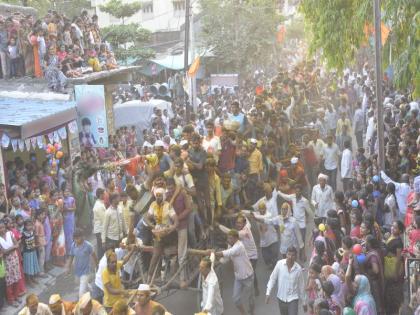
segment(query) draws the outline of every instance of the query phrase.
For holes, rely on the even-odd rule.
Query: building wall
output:
[[[125,23],[140,23],[142,27],[146,28],[152,32],[163,31],[179,31],[182,24],[184,24],[185,16],[185,0],[140,0],[144,7],[137,13],[130,18],[126,19]],[[97,15],[98,15],[100,27],[105,27],[114,24],[120,24],[121,20],[115,18],[108,14],[100,11],[99,6],[106,3],[109,0],[91,0],[92,9],[94,7]],[[193,4],[194,11],[198,11],[197,2],[196,0],[194,6]],[[123,2],[132,2],[132,0],[123,0]]]

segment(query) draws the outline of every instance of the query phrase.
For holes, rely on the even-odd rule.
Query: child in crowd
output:
[[[45,258],[45,247],[47,243],[46,241],[44,227],[44,220],[45,222],[46,213],[44,209],[40,209],[36,211],[35,218],[36,218],[35,223],[34,234],[35,232],[35,241],[38,257],[38,263],[40,270],[40,276],[44,278],[45,272],[44,274]]]
[[[16,38],[12,37],[9,41],[8,49],[8,53],[10,61],[10,77],[13,78],[17,77],[19,68],[20,56],[19,47],[18,47],[16,42]]]
[[[321,270],[321,266],[316,263],[312,263],[309,268],[309,275],[306,287],[306,289],[309,301],[314,301],[317,299],[322,297],[322,289],[320,277]],[[312,313],[308,313],[310,314],[314,314],[313,311]]]
[[[96,255],[90,242],[86,241],[82,229],[76,229],[73,236],[74,241],[73,242],[69,254],[70,258],[67,267],[68,272],[69,274],[74,261],[74,275],[79,278],[80,282],[79,291],[79,298],[81,298],[84,293],[88,292],[89,280],[89,276],[92,270],[91,265],[91,260],[93,261],[95,268],[98,264],[98,260]]]
[[[23,269],[26,279],[27,285],[32,286],[39,283],[35,278],[40,272],[39,267],[35,240],[34,227],[33,223],[31,219],[27,219],[24,223],[24,229],[22,234],[23,254]]]
[[[66,248],[66,253],[69,253],[71,247],[75,225],[75,217],[76,203],[75,199],[68,188],[67,187],[64,191],[63,209],[64,229]]]

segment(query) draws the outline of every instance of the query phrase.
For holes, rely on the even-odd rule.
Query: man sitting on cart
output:
[[[156,188],[154,191],[155,199],[152,203],[147,213],[144,218],[145,222],[150,228],[153,234],[154,239],[153,246],[153,253],[149,268],[148,283],[152,282],[153,275],[158,261],[163,252],[164,248],[168,246],[175,245],[177,240],[176,231],[178,224],[178,218],[171,204],[165,200],[165,192],[164,188]],[[160,274],[158,269],[155,274]]]

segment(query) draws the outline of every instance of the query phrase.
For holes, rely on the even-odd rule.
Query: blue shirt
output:
[[[74,273],[78,278],[84,275],[88,275],[90,272],[90,262],[91,256],[93,252],[93,247],[90,242],[85,240],[81,245],[77,246],[75,242],[72,243],[70,251],[70,256],[74,256]]]

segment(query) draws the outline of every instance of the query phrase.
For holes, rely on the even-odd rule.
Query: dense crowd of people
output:
[[[0,15],[0,48],[1,78],[6,79],[20,77],[45,78],[48,82],[48,87],[55,91],[62,92],[66,85],[66,78],[80,77],[85,73],[116,69],[118,66],[115,57],[108,44],[103,41],[98,24],[98,19],[97,15],[89,16],[87,11],[83,10],[80,15],[71,19],[55,11],[50,11],[42,18],[37,20],[31,15],[26,15],[16,12],[6,17]]]
[[[390,82],[384,81],[384,135],[378,135],[373,73],[366,64],[359,73],[346,71],[342,76],[321,71],[311,63],[302,63],[289,70],[282,70],[268,82],[250,79],[241,90],[234,93],[202,93],[205,99],[187,125],[184,121],[184,107],[173,104],[173,116],[156,108],[152,118],[152,128],[137,136],[135,126],[122,127],[109,137],[109,149],[86,148],[72,161],[65,157],[57,169],[31,155],[26,163],[19,158],[6,163],[8,187],[1,187],[0,208],[3,217],[0,222],[0,297],[5,296],[8,303],[15,305],[24,296],[27,286],[32,287],[53,265],[64,266],[79,279],[79,302],[71,303],[52,295],[48,305],[39,302],[36,296],[28,294],[23,314],[63,314],[107,314],[164,314],[169,312],[160,304],[153,301],[153,283],[160,280],[161,258],[166,248],[175,246],[180,270],[179,288],[189,287],[188,248],[195,248],[200,241],[213,238],[214,247],[200,251],[199,271],[202,278],[202,313],[222,315],[224,307],[214,263],[232,261],[234,273],[233,301],[240,314],[254,314],[255,301],[263,287],[255,272],[257,264],[263,262],[272,272],[265,289],[268,304],[274,290],[281,314],[297,315],[301,306],[307,314],[348,314],[367,315],[420,314],[419,274],[408,275],[407,258],[420,258],[420,234],[419,103],[394,90]],[[132,257],[143,254],[145,278],[136,291],[125,288],[127,277],[138,271]],[[377,151],[379,137],[385,138],[385,169],[380,168]],[[96,270],[94,283],[88,282],[94,266]],[[93,232],[96,245],[87,240]],[[151,253],[142,252],[148,246],[153,249]],[[409,293],[404,285],[407,281],[411,284]],[[313,250],[308,258],[308,243]]]

